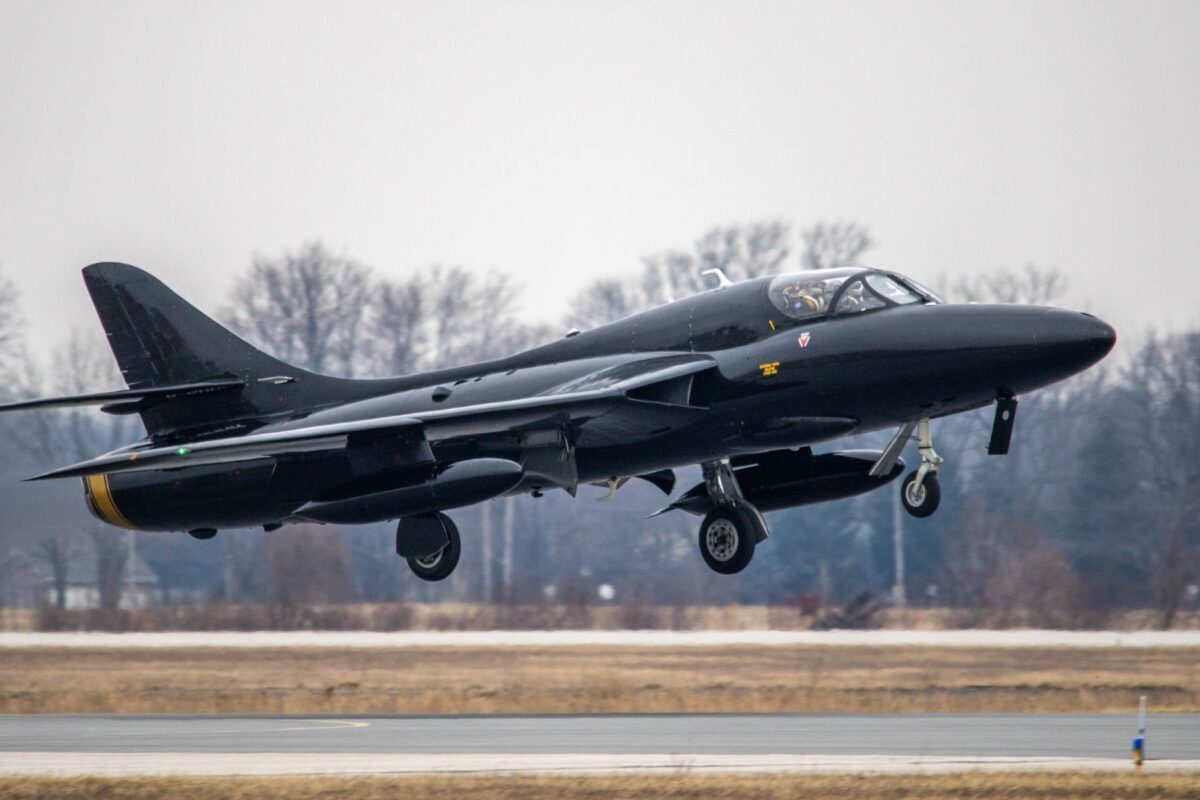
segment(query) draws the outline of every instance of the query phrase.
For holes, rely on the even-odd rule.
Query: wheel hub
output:
[[[912,482],[905,487],[906,498],[911,506],[917,507],[922,506],[926,498],[926,490],[923,484],[919,484]]]
[[[443,558],[444,548],[434,553],[419,557],[414,559],[415,563],[425,570],[430,570],[436,567]]]
[[[729,561],[733,557],[737,550],[739,542],[738,533],[734,525],[727,520],[719,519],[710,524],[705,534],[705,542],[707,550],[714,560],[721,562]]]

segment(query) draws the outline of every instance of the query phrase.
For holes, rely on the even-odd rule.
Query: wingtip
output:
[[[116,280],[125,281],[137,279],[149,275],[145,270],[129,264],[121,262],[109,261],[111,262],[98,262],[87,265],[81,271],[85,282],[100,281],[112,281]]]
[[[56,469],[36,475],[24,479],[23,482],[30,482],[59,479],[72,478],[79,478],[102,471],[97,464],[85,464],[72,465]]]

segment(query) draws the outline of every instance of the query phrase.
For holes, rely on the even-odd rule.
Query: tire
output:
[[[915,486],[918,471],[913,471],[905,479],[901,487],[901,500],[906,511],[911,515],[918,518],[925,518],[931,516],[937,509],[940,503],[940,487],[936,474],[931,472],[926,475],[918,491]]]
[[[714,571],[720,574],[731,575],[742,571],[750,562],[754,553],[757,535],[754,525],[748,515],[736,508],[728,506],[721,506],[708,513],[702,522],[699,533],[699,545],[704,562]]]
[[[197,529],[189,530],[188,533],[192,538],[204,541],[213,539],[217,534],[217,530],[212,528],[201,528]]]
[[[408,566],[415,575],[423,580],[433,582],[444,580],[453,572],[459,560],[461,553],[461,543],[458,529],[454,522],[446,515],[439,512],[438,516],[445,528],[449,542],[440,550],[435,553],[425,556],[407,559]]]

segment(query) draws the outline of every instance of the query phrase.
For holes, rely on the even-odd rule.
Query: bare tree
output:
[[[512,595],[515,521],[515,498],[510,494],[504,498],[503,503],[504,510],[502,527],[501,588],[504,600],[510,602],[514,599]]]
[[[1031,264],[1020,270],[1001,269],[977,275],[959,277],[953,280],[943,278],[938,281],[948,296],[955,302],[977,302],[1046,305],[1061,300],[1069,288],[1067,278],[1056,268],[1042,268]]]
[[[68,530],[61,530],[39,540],[34,550],[34,556],[48,567],[54,591],[54,607],[61,610],[65,608],[67,591],[72,563],[78,558],[76,534]]]
[[[249,273],[238,279],[231,293],[231,302],[223,317],[228,326],[279,358],[310,370],[353,376],[366,360],[364,326],[373,284],[371,271],[355,260],[333,254],[319,241],[314,240],[278,258],[255,257]]]
[[[119,386],[121,380],[113,357],[99,338],[76,330],[55,357],[55,373],[58,377],[58,391],[64,394],[82,393],[93,387]],[[72,409],[61,415],[62,433],[66,438],[62,448],[73,453],[73,459],[82,460],[98,453],[113,449],[136,436],[138,423],[130,416],[115,417],[97,413],[92,409]],[[97,586],[101,608],[111,610],[119,607],[125,570],[129,554],[129,533],[94,521],[86,529],[95,553]]]
[[[138,436],[137,422],[129,416],[117,417],[98,413],[92,409],[69,409],[51,413],[41,412],[22,414],[15,442],[33,461],[44,464],[83,460],[112,449]],[[46,393],[69,395],[119,386],[122,381],[114,360],[100,338],[76,329],[52,357],[54,381],[44,388],[35,371],[26,370],[24,391],[31,395]],[[128,533],[94,522],[86,530],[95,552],[97,583],[102,607],[110,610],[118,606],[128,551]],[[68,534],[54,532],[33,551],[35,556],[47,564],[57,586],[61,586],[70,564],[82,554],[61,537]]]
[[[1161,338],[1151,337],[1126,367],[1124,391],[1128,393],[1124,423],[1133,427],[1125,433],[1128,440],[1137,443],[1127,477],[1138,499],[1137,529],[1114,531],[1137,566],[1152,581],[1152,598],[1160,613],[1160,625],[1169,628],[1182,602],[1186,586],[1200,578],[1200,499],[1194,489],[1200,482],[1200,418],[1200,332]],[[1129,493],[1122,493],[1108,502],[1129,503]]]
[[[853,222],[839,222],[831,223],[819,222],[801,232],[804,248],[800,261],[805,269],[824,269],[861,266],[861,257],[875,244],[865,227]]]
[[[0,371],[7,373],[13,366],[14,361],[22,355],[22,339],[23,323],[19,306],[19,294],[13,283],[0,274]]]
[[[283,607],[293,608],[299,605],[326,602],[343,602],[352,599],[353,591],[350,576],[350,558],[339,530],[313,525],[300,525],[267,534],[262,540],[264,552],[260,556],[260,563],[265,565],[270,600]]]
[[[737,225],[715,226],[697,238],[690,249],[671,248],[644,257],[640,277],[629,281],[607,278],[594,281],[576,296],[566,321],[568,325],[591,326],[605,323],[654,306],[713,288],[715,279],[702,274],[707,270],[719,269],[730,279],[736,281],[773,274],[783,269],[792,253],[793,232],[790,223],[776,219]],[[853,222],[818,223],[801,233],[804,248],[801,257],[802,266],[810,269],[859,265],[861,257],[874,244],[865,227]]]
[[[788,224],[780,220],[769,220],[742,225],[721,226],[711,229],[695,243],[695,255],[701,270],[719,268],[732,280],[741,280],[775,273],[790,255],[791,228]]]
[[[715,287],[714,279],[701,274],[708,269],[720,269],[730,279],[736,281],[775,273],[786,260],[790,252],[791,227],[781,220],[769,220],[742,225],[714,226],[695,241],[690,251],[671,249],[644,258],[641,286],[646,307]]]
[[[223,319],[230,328],[275,356],[314,372],[352,377],[367,371],[411,372],[417,342],[409,322],[421,313],[421,297],[405,282],[378,283],[370,269],[349,256],[333,254],[320,240],[313,240],[276,258],[256,256],[247,273],[235,282]],[[345,599],[349,558],[341,531],[331,531],[320,536],[303,530],[299,538],[271,536],[264,541],[269,570],[267,583],[243,569],[250,543],[232,537],[225,542],[225,595],[238,598],[266,594],[283,608],[320,593]],[[318,582],[311,590],[288,584],[287,573],[312,556],[306,549],[322,552],[332,571],[318,572],[300,583]]]
[[[702,291],[709,279],[702,277],[695,255],[683,250],[672,249],[644,257],[640,286],[642,296],[639,302],[639,310],[672,301]]]
[[[446,267],[438,265],[431,268],[424,279],[428,287],[428,331],[426,355],[426,367],[437,368],[495,358],[510,354],[520,347],[528,337],[527,328],[517,323],[516,313],[517,288],[508,276],[494,272],[479,274],[457,267]]]
[[[719,269],[729,278],[735,281],[777,273],[791,253],[791,226],[782,220],[768,220],[741,225],[714,226],[697,239],[690,250],[674,248],[644,256],[640,276],[631,280],[607,278],[596,280],[575,296],[565,322],[570,326],[591,327],[606,323],[660,304],[701,292],[716,285],[714,278],[701,274],[706,270]]]
[[[12,441],[22,453],[38,464],[60,463],[65,460],[81,461],[112,449],[139,435],[138,422],[129,416],[117,417],[98,413],[93,409],[84,408],[49,412],[23,413],[16,415]],[[111,354],[98,338],[76,329],[54,353],[51,360],[54,381],[46,381],[29,359],[15,379],[21,396],[35,396],[44,394],[71,395],[120,386],[123,381]]]
[[[479,527],[481,551],[482,569],[480,595],[485,602],[490,602],[495,599],[494,586],[494,575],[497,562],[494,556],[493,541],[494,537],[492,508],[495,504],[492,499],[478,504],[480,523]]]
[[[373,368],[377,375],[401,375],[416,371],[419,367],[427,337],[425,312],[428,301],[422,279],[418,277],[405,280],[380,281],[372,293],[368,331],[372,345],[370,349],[373,355]]]
[[[568,327],[588,328],[597,326],[620,319],[641,310],[644,304],[641,293],[636,286],[631,286],[624,280],[617,278],[603,278],[595,281],[579,292],[569,304],[569,311],[564,319]]]
[[[32,368],[32,360],[24,356],[22,344],[22,323],[19,306],[19,297],[16,287],[6,278],[0,275],[0,398],[33,396],[28,393],[29,383],[27,379],[36,371]],[[28,556],[25,552],[17,553],[15,547],[10,546],[10,538],[15,532],[8,530],[8,526],[0,526],[0,577],[0,588],[13,585],[8,575],[16,573]],[[28,442],[22,435],[26,430],[19,415],[3,415],[0,419],[0,434],[10,446],[10,459],[13,448],[19,452],[25,449]],[[9,593],[0,593],[0,606],[10,601]]]

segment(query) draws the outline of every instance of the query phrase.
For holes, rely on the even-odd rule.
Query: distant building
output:
[[[95,553],[89,548],[82,548],[71,560],[68,568],[64,599],[66,609],[71,610],[100,608],[100,595]],[[132,549],[126,561],[119,604],[120,609],[135,609],[157,604],[161,601],[161,581],[157,573],[144,562],[136,551]],[[40,605],[55,606],[57,602],[57,592],[52,572],[45,563],[36,563],[33,568],[35,572],[36,602]]]
[[[37,567],[27,554],[19,550],[14,552],[10,551],[6,556],[0,559],[0,606],[7,608],[27,608],[33,606],[40,595],[41,584],[45,573]]]

